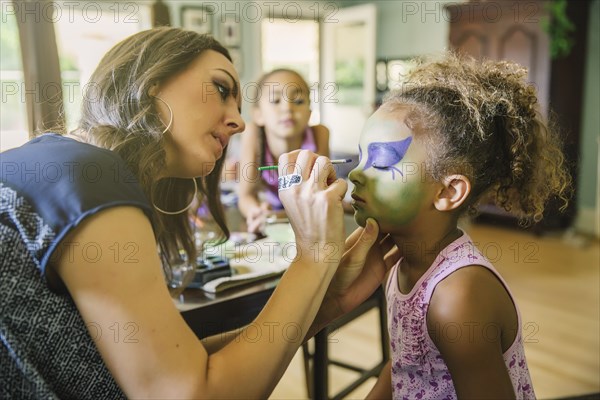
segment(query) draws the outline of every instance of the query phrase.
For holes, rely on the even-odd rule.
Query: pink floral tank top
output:
[[[393,267],[386,285],[387,310],[392,362],[391,371],[393,399],[457,399],[451,376],[443,358],[430,337],[427,328],[426,317],[432,293],[439,282],[460,268],[471,265],[479,265],[487,268],[495,274],[505,287],[514,303],[514,299],[506,283],[490,263],[475,246],[467,234],[463,235],[449,245],[437,256],[432,265],[408,294],[403,294],[399,291],[397,281],[397,271],[399,263]],[[525,357],[521,333],[522,327],[521,317],[517,307],[518,323],[518,332],[514,342],[503,355],[517,399],[536,399]]]
[[[283,206],[279,199],[278,192],[278,174],[277,170],[266,170],[262,172],[262,178],[265,184],[265,189],[264,193],[267,201],[271,206],[275,210],[283,209]],[[316,152],[317,149],[313,129],[308,126],[304,134],[304,139],[299,149],[304,149]],[[276,163],[265,139],[264,148],[264,159],[265,165],[275,165]]]

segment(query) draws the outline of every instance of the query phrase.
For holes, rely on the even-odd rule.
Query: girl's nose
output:
[[[364,174],[360,165],[359,165],[353,169],[349,174],[348,177],[351,182],[355,185],[360,185],[364,183]]]
[[[284,111],[288,111],[292,109],[292,103],[289,101],[285,100],[280,102],[280,110]]]

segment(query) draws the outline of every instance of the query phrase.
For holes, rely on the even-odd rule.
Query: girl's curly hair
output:
[[[417,138],[425,141],[429,155],[426,169],[431,178],[437,181],[450,174],[456,173],[465,175],[471,182],[471,193],[465,205],[471,213],[479,200],[491,197],[497,205],[519,216],[522,223],[541,220],[546,202],[550,196],[556,195],[562,202],[561,212],[567,207],[571,191],[571,178],[567,169],[558,132],[547,125],[539,113],[535,87],[525,81],[527,70],[518,64],[506,61],[478,61],[463,55],[448,52],[442,59],[420,63],[410,72],[404,85],[386,97],[383,107],[394,108],[401,105],[410,105],[409,119]]]

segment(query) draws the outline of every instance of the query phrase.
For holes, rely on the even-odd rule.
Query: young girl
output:
[[[277,187],[277,170],[257,171],[259,165],[276,165],[280,155],[298,149],[306,149],[328,157],[329,153],[329,130],[322,125],[310,126],[308,124],[311,113],[310,104],[310,91],[307,83],[297,72],[287,69],[276,69],[262,76],[258,83],[260,91],[253,112],[253,124],[249,124],[248,128],[242,136],[241,153],[242,176],[239,187],[239,208],[247,220],[248,231],[253,232],[259,231],[264,224],[268,214],[283,215],[283,208],[278,196]]]
[[[381,232],[391,236],[402,254],[400,261],[389,271],[386,281],[391,357],[370,394],[369,398],[422,399],[488,398],[501,399],[535,397],[525,357],[521,333],[522,323],[513,297],[504,280],[457,224],[459,216],[484,196],[492,195],[498,205],[526,219],[541,220],[546,200],[556,194],[566,206],[570,181],[556,134],[547,128],[536,111],[537,101],[534,88],[525,83],[526,70],[509,62],[477,62],[448,54],[443,60],[422,65],[413,71],[405,85],[398,91],[389,95],[383,105],[366,123],[360,139],[361,162],[349,175],[355,187],[352,195],[356,221],[364,227],[370,218],[378,222]]]

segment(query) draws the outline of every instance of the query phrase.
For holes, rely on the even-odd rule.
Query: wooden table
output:
[[[255,319],[270,297],[279,281],[280,277],[272,277],[235,288],[231,288],[215,294],[207,293],[200,289],[186,289],[179,297],[180,302],[178,306],[184,319],[198,337],[202,338],[240,328],[249,324]],[[236,207],[226,207],[225,211],[228,227],[233,231],[246,231],[246,226],[244,218]]]
[[[276,277],[254,282],[238,288],[232,288],[216,294],[210,294],[198,289],[186,289],[179,297],[180,302],[178,306],[184,319],[199,338],[203,338],[241,328],[251,323],[258,315],[272,294],[281,277]],[[329,363],[340,364],[329,360],[327,346],[328,329],[325,329],[315,335],[315,352],[312,356],[313,360],[313,365],[310,379],[314,398],[325,399],[329,397],[328,388],[328,375],[327,371]],[[367,310],[373,307],[378,298],[374,295],[367,301],[353,312],[332,324],[332,328],[336,329]],[[361,374],[361,378],[342,392],[344,396],[360,383],[372,376],[377,376],[388,356],[384,347],[384,356],[382,362],[369,371],[350,367]],[[243,227],[238,210],[228,210],[228,221],[234,221],[237,227]],[[351,216],[346,216],[346,229],[348,236],[357,226]],[[343,397],[338,395],[333,398]],[[347,365],[340,365],[347,368]]]
[[[240,328],[252,322],[262,309],[270,297],[279,281],[280,277],[276,277],[250,283],[242,287],[229,289],[223,292],[212,295],[199,289],[186,289],[180,297],[182,316],[198,337],[202,338]]]

